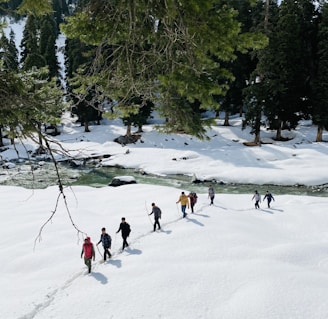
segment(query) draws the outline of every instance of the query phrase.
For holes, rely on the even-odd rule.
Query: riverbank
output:
[[[91,133],[85,133],[83,128],[68,117],[63,119],[64,123],[61,134],[53,138],[52,148],[56,152],[55,156],[58,161],[65,161],[70,158],[79,161],[89,158],[99,158],[98,167],[119,167],[132,169],[156,176],[180,175],[193,176],[202,181],[206,180],[226,184],[276,185],[287,186],[302,185],[309,186],[324,185],[328,183],[328,165],[323,164],[328,162],[328,143],[314,143],[316,128],[309,122],[302,122],[296,130],[283,132],[283,137],[288,137],[289,141],[281,142],[274,141],[275,132],[262,129],[261,136],[264,143],[261,147],[248,147],[243,144],[255,138],[250,134],[249,129],[241,130],[242,118],[236,117],[230,119],[231,126],[222,126],[223,120],[217,119],[217,125],[207,131],[210,140],[202,141],[190,136],[181,134],[160,134],[155,130],[155,126],[161,123],[157,119],[143,127],[144,132],[138,142],[124,146],[114,142],[115,138],[125,134],[126,129],[120,120],[103,120],[102,125],[90,127]],[[19,144],[14,147],[8,144],[1,153],[2,161],[7,162],[21,158],[28,158],[37,147],[32,141],[26,140],[23,145]],[[42,155],[36,159],[42,161]],[[328,139],[326,131],[324,138]]]

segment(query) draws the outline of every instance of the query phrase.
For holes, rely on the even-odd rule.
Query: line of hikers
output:
[[[194,192],[190,192],[188,196],[182,191],[181,194],[176,204],[180,202],[181,206],[181,210],[184,219],[187,214],[185,210],[191,208],[191,213],[194,213],[194,207],[197,202],[198,195]],[[81,255],[81,259],[84,254],[84,262],[88,268],[88,271],[90,274],[91,270],[92,259],[95,260],[95,252],[93,244],[91,241],[90,237],[86,237],[83,245]],[[102,244],[104,251],[103,258],[105,262],[107,258],[111,258],[111,254],[109,250],[111,247],[112,240],[110,235],[106,232],[106,228],[104,227],[100,230],[102,231],[100,239],[96,245]],[[119,229],[115,232],[118,233],[121,231],[123,242],[122,250],[129,245],[127,241],[128,236],[130,235],[131,229],[130,225],[126,222],[125,217],[122,217]],[[161,226],[159,221],[162,213],[160,208],[154,203],[151,203],[152,211],[148,215],[154,214],[154,220],[153,231],[160,230]],[[211,184],[208,189],[208,197],[210,200],[210,205],[214,205],[215,192],[213,187]],[[255,201],[255,208],[258,209],[260,208],[259,204],[261,201],[261,196],[256,189],[252,199],[256,200]],[[267,191],[263,199],[263,200],[267,199],[268,208],[270,208],[270,204],[273,199],[274,202],[274,198],[271,193]]]
[[[92,242],[90,237],[86,237],[82,246],[81,259],[84,254],[84,263],[88,268],[88,272],[91,273],[91,268],[92,260],[95,261],[95,250]],[[102,231],[100,239],[96,245],[102,244],[104,251],[103,258],[105,262],[107,258],[111,258],[111,254],[109,250],[111,247],[112,240],[110,235],[106,232],[106,228],[104,226],[101,231]],[[126,222],[125,217],[122,217],[119,229],[115,232],[118,233],[121,231],[121,233],[123,240],[123,249],[129,246],[127,239],[130,234],[131,229],[130,225]]]
[[[252,198],[252,200],[255,200],[255,209],[260,209],[259,203],[261,202],[261,196],[256,189],[255,192]],[[267,199],[267,204],[268,208],[270,208],[270,204],[272,200],[275,201],[275,200],[272,194],[268,191],[266,191],[266,193],[263,199],[263,200]]]

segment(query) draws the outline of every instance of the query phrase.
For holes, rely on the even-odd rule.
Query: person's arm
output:
[[[118,233],[122,228],[121,227],[121,223],[118,230],[116,233]]]
[[[112,239],[110,235],[108,235],[109,237],[109,249],[111,249],[111,247]]]
[[[100,242],[101,244],[102,241],[102,234],[99,241],[96,245],[98,246]]]
[[[92,251],[93,261],[95,261],[95,252],[94,245],[92,245]]]

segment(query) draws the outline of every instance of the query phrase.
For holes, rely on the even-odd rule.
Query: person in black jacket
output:
[[[268,190],[265,195],[263,200],[267,199],[267,204],[269,209],[270,208],[270,204],[272,200],[275,201],[274,197],[272,195]]]
[[[161,228],[159,221],[159,220],[161,217],[161,211],[159,207],[154,204],[156,203],[152,203],[152,210],[150,214],[149,215],[155,214],[154,215],[154,233],[156,230],[156,225],[158,226],[158,230],[162,229]]]
[[[127,242],[127,238],[129,235],[131,231],[130,225],[126,222],[124,217],[122,217],[120,225],[118,231],[116,232],[117,234],[120,230],[122,232],[123,244],[123,248],[122,248],[124,251],[124,248],[129,246]]]
[[[102,242],[102,243],[104,250],[104,261],[106,261],[106,258],[108,254],[108,258],[111,258],[111,254],[109,250],[111,247],[111,237],[110,235],[106,233],[106,228],[102,228],[102,233],[99,242],[95,245],[99,246],[97,245]]]

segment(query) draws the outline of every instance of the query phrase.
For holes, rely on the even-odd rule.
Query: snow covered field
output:
[[[57,186],[41,190],[30,190],[17,187],[0,187],[1,224],[0,229],[2,237],[0,241],[2,273],[0,278],[1,296],[0,302],[1,318],[12,319],[28,319],[61,318],[76,319],[103,318],[132,319],[172,318],[269,319],[284,318],[325,319],[328,313],[328,232],[327,197],[294,196],[288,195],[276,196],[270,210],[263,201],[260,210],[255,210],[252,194],[238,195],[216,194],[215,206],[209,206],[208,194],[199,194],[195,212],[183,220],[177,200],[182,190],[169,187],[136,184],[112,188],[73,187],[65,189],[67,208],[61,196],[56,207],[58,192]],[[238,182],[258,184],[273,183],[283,185],[305,184],[310,185],[328,183],[327,143],[313,143],[316,129],[306,123],[294,132],[283,132],[294,136],[290,142],[273,142],[274,132],[263,131],[262,138],[273,143],[260,147],[245,147],[241,142],[253,140],[248,130],[240,131],[241,118],[231,120],[232,127],[217,126],[208,132],[212,141],[204,142],[184,135],[160,135],[154,131],[152,125],[147,125],[141,142],[123,147],[111,141],[125,131],[119,121],[106,122],[104,126],[91,126],[92,133],[83,133],[82,128],[67,121],[62,135],[58,137],[69,152],[85,156],[92,154],[113,154],[102,164],[107,165],[118,164],[160,174],[176,173],[195,174],[200,178],[214,178],[228,182]],[[102,264],[102,248],[99,244],[91,275],[87,270],[80,256],[83,238],[87,233],[94,243],[98,242],[102,227],[106,227],[113,240],[112,248],[113,258]],[[122,237],[116,231],[123,215],[131,226],[130,246],[121,254]],[[152,232],[153,219],[147,216],[153,201],[162,209],[162,231]],[[15,150],[10,149],[0,154],[8,160],[16,156]],[[55,215],[42,231],[41,238],[37,238],[40,228],[56,209]],[[84,234],[78,234],[71,224],[68,213],[72,216],[74,222]],[[31,143],[27,143],[28,150],[36,147]],[[26,151],[19,148],[21,155]]]

